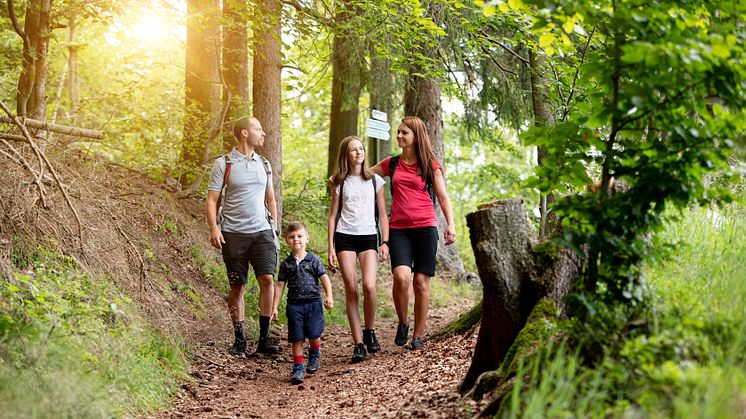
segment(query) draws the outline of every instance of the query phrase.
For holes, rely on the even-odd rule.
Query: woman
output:
[[[392,294],[399,322],[394,343],[403,347],[407,342],[409,333],[408,314],[409,287],[414,273],[414,332],[408,347],[414,350],[424,348],[424,337],[429,306],[429,292],[430,278],[434,275],[438,235],[434,201],[436,196],[448,225],[444,232],[445,245],[449,245],[457,241],[451,204],[446,189],[442,168],[436,160],[425,124],[419,117],[407,116],[402,119],[397,131],[397,141],[402,150],[401,155],[384,159],[371,169],[376,174],[391,177],[392,202],[389,226],[389,251],[394,280]]]

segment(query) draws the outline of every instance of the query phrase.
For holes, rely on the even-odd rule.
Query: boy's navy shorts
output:
[[[286,307],[286,314],[288,322],[288,341],[292,342],[300,340],[321,338],[324,328],[324,313],[321,300],[302,303],[288,303]]]
[[[391,264],[392,270],[398,266],[404,265],[410,267],[414,273],[421,273],[433,277],[435,272],[437,244],[438,242],[438,231],[436,227],[424,227],[422,228],[398,229],[390,229],[389,242]]]

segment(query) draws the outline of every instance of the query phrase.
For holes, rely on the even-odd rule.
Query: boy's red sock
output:
[[[294,364],[303,364],[303,355],[295,355],[294,354],[293,359]]]
[[[310,346],[310,350],[314,352],[316,352],[320,350],[320,348],[321,344],[320,343],[315,347],[312,345]]]

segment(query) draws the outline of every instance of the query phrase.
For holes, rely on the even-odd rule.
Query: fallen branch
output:
[[[208,358],[199,354],[196,354],[196,357],[213,365],[223,368],[225,368],[225,365],[221,364],[211,360]]]
[[[22,132],[28,143],[32,148],[40,160],[43,160],[45,164],[49,169],[73,214],[76,220],[78,228],[78,235],[81,253],[84,253],[83,238],[83,228],[81,220],[76,208],[72,203],[70,197],[58,176],[56,171],[44,153],[39,150],[32,137],[26,128],[21,122],[18,117],[12,114],[7,106],[0,100],[0,107],[5,111],[8,116]],[[40,180],[37,176],[36,180],[38,185],[41,185]]]
[[[119,225],[116,220],[116,216],[110,212],[113,220],[113,223],[117,230],[125,239],[134,252],[137,256],[140,263],[139,282],[139,291],[142,293],[144,289],[143,282],[144,279],[148,279],[147,271],[145,266],[145,262],[137,247],[135,245],[130,238]]]
[[[23,118],[22,123],[24,126],[40,130],[44,130],[67,135],[79,137],[99,139],[104,139],[103,133],[101,131],[63,125],[50,123],[34,119],[27,118]],[[0,122],[18,125],[16,121],[19,117],[13,117],[8,110],[7,112],[9,116],[8,117],[0,116]]]

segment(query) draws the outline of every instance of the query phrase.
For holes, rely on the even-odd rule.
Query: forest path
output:
[[[157,417],[243,418],[248,417],[444,417],[463,417],[476,406],[464,406],[457,389],[469,366],[477,334],[453,337],[439,341],[428,341],[424,350],[412,351],[393,345],[397,319],[377,319],[377,333],[382,351],[368,356],[364,362],[351,365],[352,344],[348,327],[336,325],[327,326],[322,339],[321,368],[315,375],[307,375],[303,385],[290,384],[291,354],[286,340],[287,326],[279,327],[273,322],[273,335],[280,342],[281,352],[274,356],[253,354],[245,358],[234,358],[226,352],[230,343],[226,331],[214,340],[207,332],[196,348],[196,355],[191,374],[195,379],[194,383],[184,385],[171,410],[159,413]],[[428,330],[437,331],[469,307],[448,307],[430,310]]]

